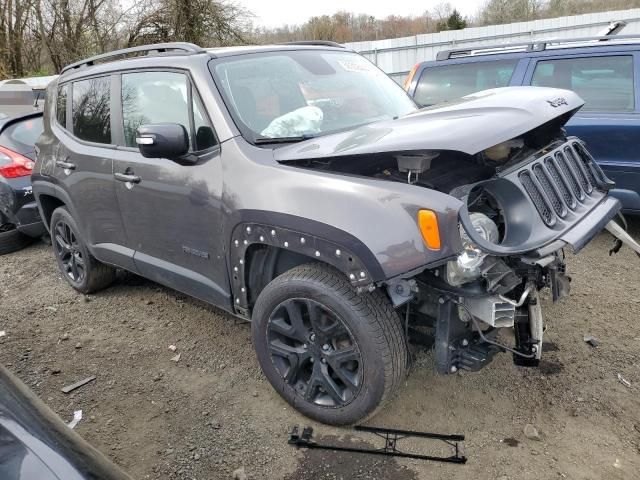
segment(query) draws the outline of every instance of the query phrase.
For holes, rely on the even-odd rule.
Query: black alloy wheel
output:
[[[291,298],[278,305],[270,316],[267,326],[268,349],[274,366],[287,383],[306,401],[324,407],[341,407],[348,404],[359,392],[362,382],[362,359],[356,342],[342,320],[328,308],[315,300],[300,298]]]
[[[76,290],[85,294],[92,293],[108,286],[115,280],[116,272],[114,267],[100,262],[93,256],[85,243],[75,220],[64,205],[55,209],[51,215],[50,228],[52,243],[52,248],[60,270],[65,280]]]
[[[308,263],[291,268],[268,283],[259,294],[252,311],[252,339],[261,369],[275,390],[292,406],[304,415],[320,422],[335,425],[348,425],[360,422],[373,415],[393,396],[405,378],[408,356],[401,321],[383,291],[358,292],[345,274],[321,263]]]
[[[83,282],[86,275],[86,269],[85,260],[79,245],[78,239],[74,231],[65,221],[61,219],[55,225],[53,243],[56,254],[60,261],[63,273],[67,275],[74,283],[79,283]]]

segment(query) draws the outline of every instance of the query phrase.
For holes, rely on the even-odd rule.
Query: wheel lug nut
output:
[[[315,337],[315,333],[311,333],[310,337],[309,337],[312,342],[315,341],[316,335]]]
[[[305,349],[309,348],[308,347],[306,343],[304,344],[303,345],[304,350]]]
[[[328,351],[330,347],[329,346],[328,344],[324,344],[322,347],[323,352],[324,351]]]
[[[325,364],[327,363],[327,360],[324,358],[322,358],[321,361],[324,365]]]
[[[314,358],[312,357],[310,357],[310,363],[314,363]]]

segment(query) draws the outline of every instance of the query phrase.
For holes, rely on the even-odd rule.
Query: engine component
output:
[[[413,184],[417,182],[419,178],[419,174],[422,173],[430,168],[432,160],[438,157],[439,153],[434,152],[432,153],[428,153],[416,155],[398,155],[396,158],[399,172],[403,173],[407,173],[407,181],[409,184]]]
[[[462,301],[467,308],[469,314],[487,324],[496,328],[513,327],[514,323],[516,308],[514,304],[507,302],[496,296],[491,296],[482,298],[466,298]],[[468,312],[463,312],[462,316]]]
[[[516,342],[516,350],[513,354],[513,360],[515,365],[530,367],[538,367],[542,351],[543,323],[543,319],[537,291],[530,293],[528,305],[516,309],[514,331]]]
[[[515,274],[513,270],[500,258],[496,257],[487,257],[480,268],[481,275],[486,279],[488,292],[494,294],[503,295],[510,291],[521,283],[521,278]]]
[[[509,159],[512,149],[521,149],[524,145],[524,140],[521,138],[516,138],[499,144],[489,148],[483,151],[484,155],[490,160],[495,162],[504,163]]]
[[[532,347],[532,351],[538,361],[541,358],[542,352],[544,327],[542,311],[538,296],[538,291],[534,290],[530,295],[529,308],[529,318],[531,334],[531,340],[534,344]]]

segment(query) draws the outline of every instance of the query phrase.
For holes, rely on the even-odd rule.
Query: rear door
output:
[[[57,93],[56,110],[56,120],[51,127],[59,144],[50,149],[54,152],[53,166],[47,166],[56,180],[59,195],[68,206],[77,223],[84,240],[92,252],[99,260],[133,270],[133,252],[125,249],[125,235],[116,200],[112,160],[114,149],[111,104],[112,76],[104,75],[77,80],[60,85]]]
[[[616,182],[616,195],[622,199],[624,207],[629,210],[640,210],[640,156],[637,149],[640,127],[639,98],[635,86],[638,68],[637,54],[628,51],[590,54],[546,56],[533,59],[526,75],[524,84],[529,85],[562,88],[574,91],[585,100],[585,105],[567,124],[567,132],[580,138],[587,142],[589,150],[608,176]]]
[[[117,198],[128,238],[128,248],[135,250],[135,264],[141,275],[180,291],[215,304],[227,304],[229,295],[227,272],[221,243],[222,211],[222,169],[220,161],[220,148],[210,121],[187,71],[168,69],[124,72],[118,77],[121,106],[118,110],[119,147],[115,154],[114,173],[137,176],[138,182],[116,181]],[[136,143],[136,130],[139,126],[163,122],[183,124],[189,133],[194,163],[173,161],[165,158],[146,158],[141,155]]]

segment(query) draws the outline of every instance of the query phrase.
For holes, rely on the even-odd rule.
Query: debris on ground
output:
[[[78,388],[83,386],[88,383],[96,379],[96,376],[90,376],[73,384],[66,386],[61,389],[63,393],[68,393]]]
[[[244,467],[242,467],[233,471],[233,479],[236,480],[247,480],[247,476],[245,472]]]
[[[76,349],[81,349],[82,347],[82,345],[79,341],[75,346]]]
[[[631,382],[630,382],[623,377],[622,374],[618,373],[617,377],[620,382],[621,383],[628,388],[631,388]]]
[[[175,352],[177,348],[176,346],[172,344],[173,345],[169,345],[168,348],[170,351]]]
[[[178,354],[172,357],[170,361],[177,362],[180,360],[181,356],[181,355],[179,352]]]
[[[597,347],[599,345],[599,341],[594,337],[590,335],[584,335],[583,339],[585,343],[586,343],[593,347]]]
[[[78,411],[74,411],[73,419],[68,423],[68,427],[72,429],[74,429],[83,417],[83,411],[81,410],[76,410]]]
[[[5,330],[1,330],[0,333],[0,337],[2,337],[6,336],[6,332]]]
[[[524,428],[524,435],[529,439],[533,440],[540,441],[540,436],[538,431],[534,425],[530,424],[526,424]]]
[[[506,438],[502,440],[503,443],[511,447],[516,447],[518,446],[520,442],[516,439],[512,438]]]

